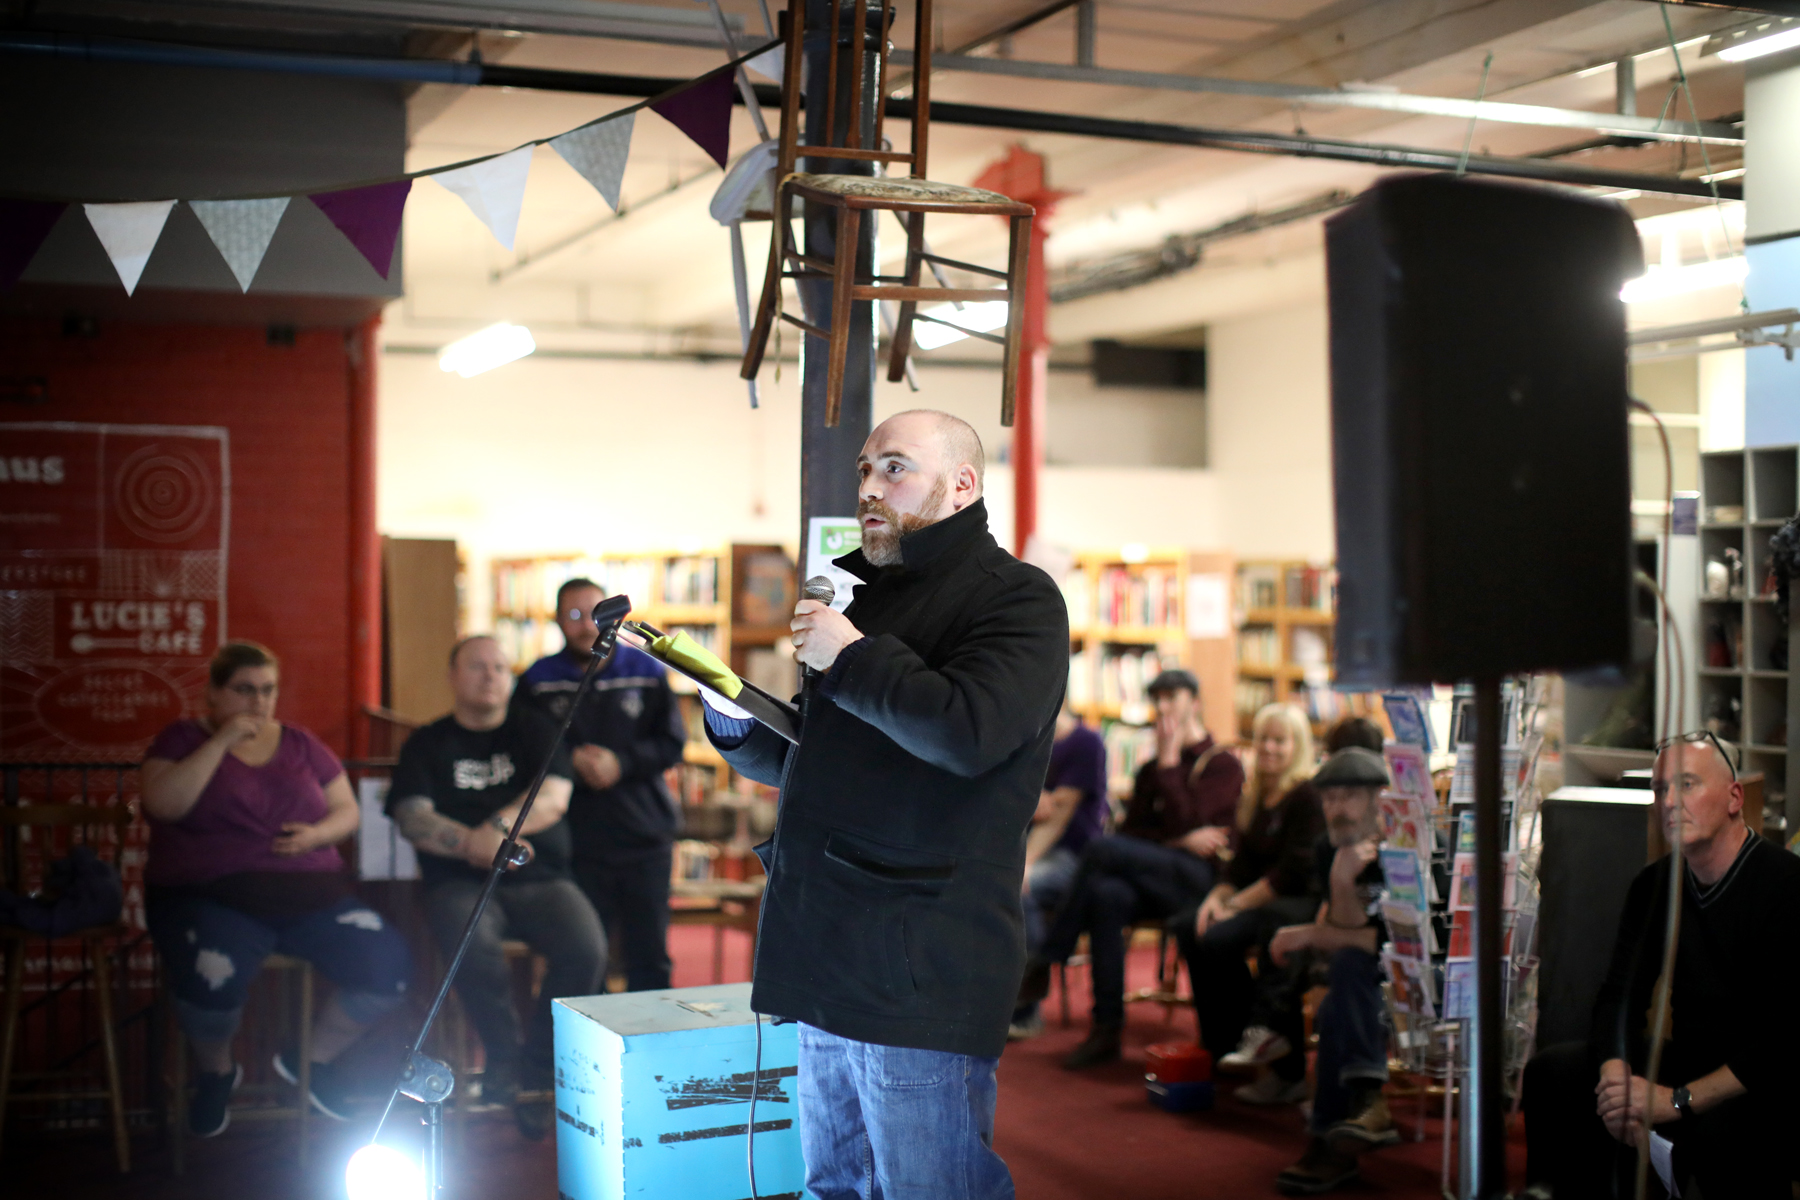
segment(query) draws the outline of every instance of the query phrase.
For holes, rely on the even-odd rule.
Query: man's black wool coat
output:
[[[986,505],[978,501],[950,517],[902,538],[902,566],[875,569],[857,552],[835,561],[863,581],[845,614],[865,636],[842,652],[811,697],[797,748],[760,726],[740,742],[715,738],[729,763],[752,778],[783,789],[776,833],[760,850],[771,877],[762,907],[752,1003],[758,1012],[798,1019],[840,1036],[880,1044],[992,1056],[1002,1051],[1022,969],[1024,949],[1020,897],[1026,833],[1043,784],[1068,670],[1068,621],[1064,599],[1048,575],[1001,550],[987,529]]]

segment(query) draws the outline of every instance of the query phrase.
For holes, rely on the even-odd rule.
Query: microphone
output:
[[[630,613],[632,606],[629,596],[621,594],[607,597],[597,604],[593,610],[592,617],[595,624],[603,629],[607,626],[621,621]]]
[[[817,575],[806,580],[801,589],[802,599],[813,600],[828,606],[832,603],[835,597],[835,586],[831,579],[822,575]],[[809,683],[820,673],[809,666],[802,664],[802,678]]]

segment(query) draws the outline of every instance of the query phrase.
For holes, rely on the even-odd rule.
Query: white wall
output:
[[[1215,323],[1208,330],[1208,400],[1211,430],[1211,460],[1221,501],[1221,540],[1241,558],[1299,558],[1328,561],[1334,554],[1326,307],[1322,299],[1289,309]]]

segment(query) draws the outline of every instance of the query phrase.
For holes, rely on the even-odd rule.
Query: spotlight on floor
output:
[[[469,378],[530,355],[537,347],[528,328],[501,321],[447,345],[440,352],[439,363],[441,370]]]
[[[424,1176],[419,1163],[398,1149],[380,1144],[370,1144],[356,1151],[350,1159],[346,1173],[346,1184],[349,1200],[425,1200]]]

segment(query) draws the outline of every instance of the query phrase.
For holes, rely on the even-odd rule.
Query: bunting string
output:
[[[406,201],[415,180],[430,179],[457,196],[508,251],[514,246],[533,150],[546,144],[593,187],[613,211],[620,211],[622,181],[638,111],[649,108],[672,124],[722,167],[727,164],[736,68],[748,64],[762,73],[768,55],[783,44],[778,41],[763,45],[693,79],[557,135],[528,141],[510,150],[392,176],[294,191],[173,200],[95,201],[33,197],[0,198],[0,292],[13,288],[70,204],[80,204],[128,295],[133,293],[177,202],[188,204],[243,291],[247,292],[292,201],[302,195],[317,206],[384,280],[390,275]]]

